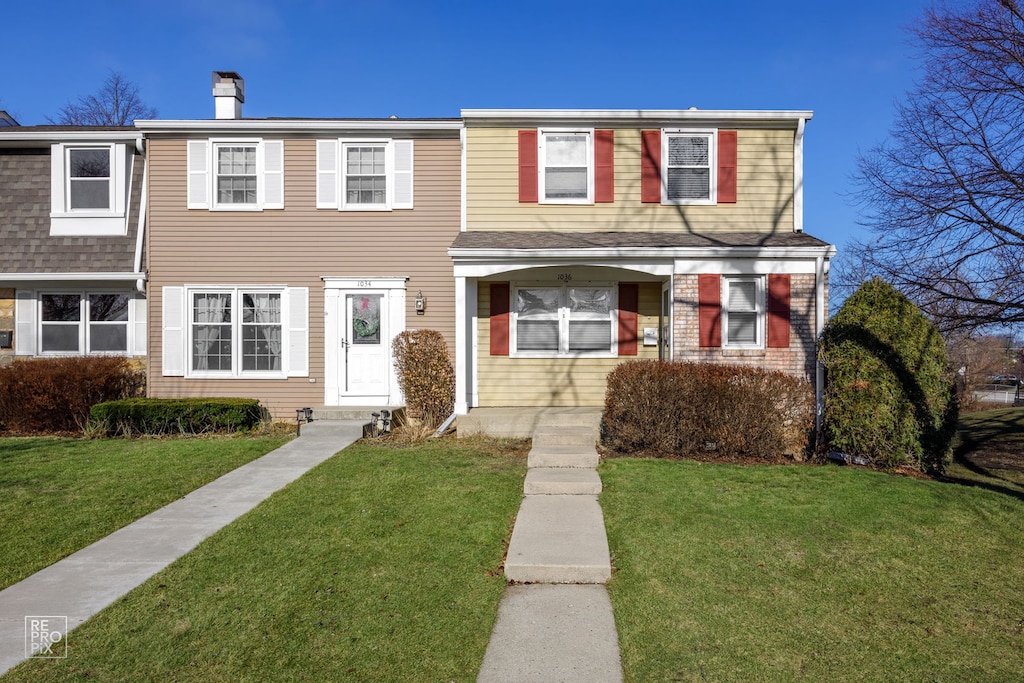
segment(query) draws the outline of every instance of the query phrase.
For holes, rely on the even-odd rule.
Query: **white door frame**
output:
[[[323,277],[325,291],[324,306],[325,379],[325,405],[382,405],[397,406],[404,403],[391,357],[391,345],[394,337],[406,330],[406,277],[369,277]],[[342,349],[346,320],[345,300],[348,294],[382,294],[382,322],[386,331],[386,339],[382,339],[389,357],[386,395],[372,396],[350,396],[345,394],[342,382],[344,363]]]

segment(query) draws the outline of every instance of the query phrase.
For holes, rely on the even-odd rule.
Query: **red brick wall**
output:
[[[698,275],[675,275],[674,286],[673,359],[682,361],[723,363],[753,366],[780,371],[812,381],[815,374],[815,307],[814,303],[815,279],[813,274],[791,275],[791,332],[789,348],[774,348],[734,350],[719,348],[700,348],[698,338]]]

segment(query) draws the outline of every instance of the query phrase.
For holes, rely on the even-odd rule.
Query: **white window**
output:
[[[317,140],[317,208],[328,208],[355,211],[385,211],[413,208],[413,140],[342,139],[344,140]]]
[[[723,346],[737,348],[760,348],[764,347],[765,301],[764,283],[762,278],[723,278]]]
[[[68,176],[67,210],[109,210],[113,204],[112,197],[113,191],[111,155],[113,150],[108,146],[102,147],[70,147],[66,149]]]
[[[215,204],[221,207],[233,206],[239,208],[257,208],[257,166],[256,162],[257,144],[245,145],[219,144],[214,146],[215,162]]]
[[[187,208],[192,209],[209,209],[227,211],[258,211],[284,208],[284,142],[279,140],[245,139],[217,139],[213,140],[188,140],[187,145]]]
[[[51,234],[57,236],[126,235],[128,226],[126,209],[130,188],[130,179],[134,157],[125,144],[103,143],[78,144],[56,143],[51,146]]]
[[[615,288],[603,285],[567,286],[523,285],[514,288],[513,315],[514,355],[595,355],[608,356],[617,354],[616,325],[617,317]]]
[[[573,204],[593,204],[594,188],[593,165],[593,130],[581,130],[541,129],[539,133],[539,176],[538,183],[540,203]]]
[[[716,132],[707,130],[664,130],[662,136],[662,204],[691,205],[714,204],[717,192],[716,163]]]
[[[213,286],[209,287],[163,287],[163,375],[168,376],[280,379],[308,374],[308,288],[274,287],[234,287]]]
[[[75,355],[96,354],[145,355],[145,300],[127,292],[34,292],[19,291],[17,303],[18,331],[18,355]]]

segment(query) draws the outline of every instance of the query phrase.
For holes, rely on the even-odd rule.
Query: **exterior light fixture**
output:
[[[425,297],[423,295],[422,290],[419,290],[417,295],[415,298],[415,310],[418,315],[422,315],[425,313],[426,301]]]
[[[304,422],[312,422],[313,418],[312,416],[313,412],[312,408],[308,407],[296,409],[297,436],[301,436],[301,424]]]

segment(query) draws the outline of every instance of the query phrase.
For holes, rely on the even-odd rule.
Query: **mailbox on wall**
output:
[[[5,330],[0,332],[0,348],[5,349],[9,349],[13,347],[13,331]]]

